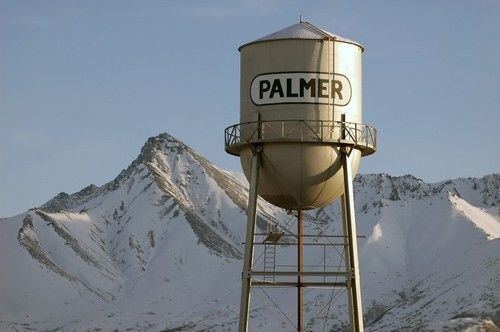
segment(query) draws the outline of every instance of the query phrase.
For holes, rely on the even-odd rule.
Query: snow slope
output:
[[[91,185],[72,195],[61,193],[42,206],[15,217],[0,219],[0,331],[52,330],[80,331],[235,331],[238,319],[241,272],[246,216],[247,184],[213,165],[200,155],[168,134],[162,134],[147,141],[138,158],[112,181],[101,187]],[[367,331],[423,331],[496,329],[500,323],[500,175],[494,174],[481,178],[457,179],[429,185],[411,176],[393,177],[385,174],[359,175],[355,181],[355,192],[358,234],[367,236],[359,241],[365,322]],[[256,288],[252,294],[251,331],[293,331],[295,293],[291,289],[263,291]],[[306,294],[306,320],[308,331],[343,330],[347,327],[345,295],[338,291],[307,289]],[[340,233],[338,203],[306,213],[306,231]],[[264,230],[268,222],[283,226],[292,220],[286,212],[259,200],[259,232]],[[305,258],[315,260],[312,253]],[[275,307],[268,294],[280,308]]]

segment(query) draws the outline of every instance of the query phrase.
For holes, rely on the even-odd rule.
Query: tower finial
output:
[[[303,16],[301,13],[300,18],[300,19],[299,23],[303,23]]]

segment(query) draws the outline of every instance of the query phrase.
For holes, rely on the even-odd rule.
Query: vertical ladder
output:
[[[334,49],[335,43],[334,39],[329,39],[327,40],[328,46],[328,70],[329,78],[330,82],[335,79],[335,62],[334,64],[335,58]],[[333,121],[335,120],[334,107],[335,100],[332,100],[332,98],[328,98],[328,114],[331,120]]]
[[[275,272],[276,268],[275,261],[276,263],[276,244],[272,243],[273,244],[265,244],[264,249],[264,271],[266,271]],[[276,280],[275,279],[274,275],[267,275],[269,276],[264,276],[264,280],[273,282]]]

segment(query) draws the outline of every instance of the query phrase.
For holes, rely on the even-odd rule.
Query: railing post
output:
[[[258,140],[260,141],[262,138],[262,126],[261,115],[259,112],[258,117]]]
[[[353,124],[355,125],[355,136],[354,138],[355,140],[356,145],[358,141],[359,141],[358,136],[358,129],[357,125],[358,125],[357,123]]]
[[[303,139],[303,133],[304,121],[302,120],[298,121],[300,122],[300,140],[302,143]]]
[[[346,120],[345,114],[341,114],[341,132],[340,137],[342,140],[346,140],[346,127],[345,118]]]

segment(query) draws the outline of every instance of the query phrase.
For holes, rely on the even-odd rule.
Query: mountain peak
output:
[[[232,330],[237,322],[242,251],[246,226],[248,188],[170,134],[162,133],[147,140],[136,159],[113,180],[100,187],[90,185],[73,194],[60,193],[42,207],[0,222],[0,260],[6,268],[0,269],[0,313],[0,330],[10,330],[21,322],[24,329],[41,330],[113,330],[118,324],[121,330]],[[499,271],[498,258],[500,174],[494,174],[480,178],[459,179],[429,184],[411,175],[368,174],[357,176],[354,185],[358,233],[364,236],[358,241],[367,327],[367,331],[383,330],[390,325],[394,330],[423,328],[430,331],[443,331],[441,324],[454,327],[473,320],[476,327],[491,316],[496,326]],[[341,208],[339,202],[306,214],[305,231],[311,233],[338,234]],[[276,223],[289,231],[291,216],[259,199],[257,227],[262,234],[269,224]],[[266,326],[266,330],[282,330],[271,311],[256,309],[253,323]],[[345,302],[334,302],[331,311],[339,313],[328,330],[343,330]],[[311,296],[305,305],[307,309],[326,308],[325,298]],[[311,319],[307,330],[318,330],[319,320]],[[286,297],[277,297],[275,301],[288,311]],[[265,308],[270,304],[256,297],[257,308]],[[264,255],[255,254],[257,264],[264,264]],[[293,261],[294,254],[280,257],[281,261]],[[53,299],[54,291],[58,294],[58,302]],[[67,316],[76,317],[69,323]]]
[[[142,148],[138,159],[142,162],[150,162],[158,151],[162,151],[167,154],[174,153],[178,153],[187,150],[187,146],[182,142],[173,136],[167,133],[162,133],[158,135],[148,138],[146,142]]]

